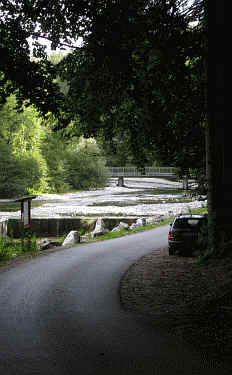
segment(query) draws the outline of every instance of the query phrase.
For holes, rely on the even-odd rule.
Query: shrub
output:
[[[24,253],[24,254],[27,253],[31,254],[35,253],[38,249],[37,244],[36,237],[30,234],[27,235],[27,236],[18,240],[8,237],[0,237],[0,262],[6,261],[10,259],[14,258]]]
[[[24,253],[34,253],[38,251],[38,248],[36,238],[35,236],[29,233],[25,237],[21,239],[21,251]]]
[[[16,241],[11,238],[7,237],[0,237],[0,262],[3,261],[8,260],[15,257],[20,254],[21,254],[21,245]]]
[[[0,261],[8,260],[10,257],[10,250],[8,246],[7,239],[5,237],[1,237],[3,238],[0,238]]]

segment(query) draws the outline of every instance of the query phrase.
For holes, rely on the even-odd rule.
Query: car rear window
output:
[[[205,221],[203,218],[179,218],[181,219],[176,219],[174,226],[176,228],[197,228],[201,226]]]

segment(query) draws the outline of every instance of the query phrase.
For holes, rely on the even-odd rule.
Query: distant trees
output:
[[[0,138],[0,150],[1,148],[0,157],[0,196],[3,198],[8,198],[20,194],[24,194],[26,190],[26,186],[29,182],[26,178],[24,168],[22,163],[14,156],[12,152],[12,148],[5,142]]]
[[[5,155],[7,155],[8,153],[10,169],[5,174],[6,183],[0,184],[0,194],[3,195],[13,196],[20,193],[22,194],[34,190],[48,190],[44,167],[46,163],[41,154],[41,149],[42,143],[45,137],[45,131],[41,124],[41,120],[33,107],[24,107],[23,111],[19,113],[15,110],[16,100],[15,96],[10,96],[0,112],[0,129],[1,151],[2,157],[3,155],[2,150],[5,150]],[[1,160],[0,167],[3,167],[3,160]],[[5,188],[3,187],[8,185],[12,188]],[[15,172],[10,173],[11,169]]]
[[[16,100],[15,96],[10,96],[0,112],[0,197],[13,197],[20,194],[31,193],[56,192],[64,192],[76,189],[95,188],[99,186],[103,186],[105,181],[104,172],[104,158],[96,158],[96,154],[99,154],[99,150],[95,142],[90,140],[85,142],[78,138],[69,140],[59,133],[53,133],[49,126],[48,122],[45,123],[33,106],[23,107],[23,111],[19,113],[15,110]]]

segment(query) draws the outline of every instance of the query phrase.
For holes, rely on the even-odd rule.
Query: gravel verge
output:
[[[168,256],[167,248],[159,250],[143,257],[130,267],[121,280],[120,289],[120,296],[122,305],[125,310],[134,312],[139,318],[143,318],[152,326],[164,329],[195,348],[211,358],[228,364],[232,367],[232,268],[232,255],[222,259],[212,259],[206,263],[200,265],[195,258],[187,258],[175,256]]]

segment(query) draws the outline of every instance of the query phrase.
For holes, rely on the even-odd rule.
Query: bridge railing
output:
[[[108,166],[107,171],[108,176],[114,177],[118,177],[123,176],[121,177],[126,177],[153,176],[175,176],[176,174],[176,168],[172,167],[146,167],[142,168],[132,167],[109,167]]]

